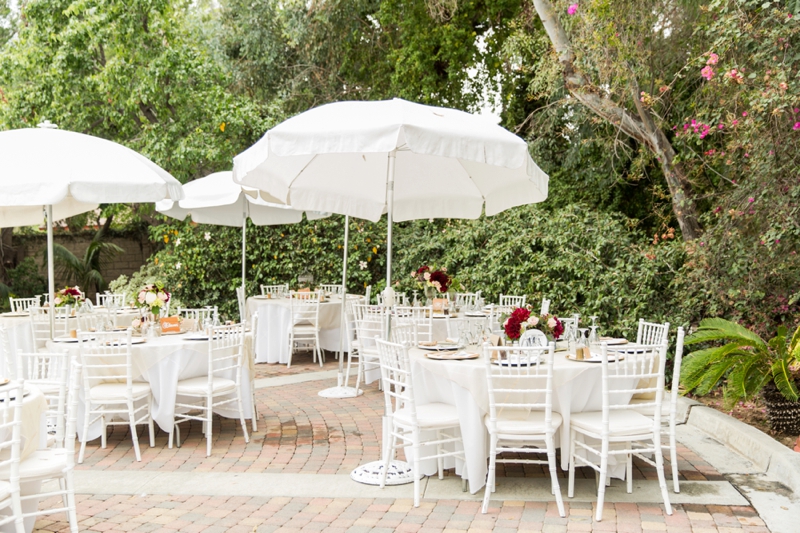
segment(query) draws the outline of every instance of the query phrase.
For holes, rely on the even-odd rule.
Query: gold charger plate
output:
[[[449,352],[444,351],[440,352],[433,352],[425,354],[427,358],[435,360],[465,360],[476,359],[480,357],[479,353],[475,353],[451,351]]]

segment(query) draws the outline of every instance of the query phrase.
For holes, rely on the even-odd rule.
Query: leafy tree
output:
[[[53,247],[54,263],[60,267],[60,275],[68,284],[80,286],[88,296],[92,291],[97,292],[105,290],[107,284],[101,272],[108,266],[111,259],[116,255],[125,251],[116,244],[103,240],[104,234],[101,229],[95,235],[81,258],[78,257],[62,245],[56,243]]]

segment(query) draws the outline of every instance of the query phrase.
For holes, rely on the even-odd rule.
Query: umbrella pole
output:
[[[245,212],[243,213],[242,236],[242,294],[246,299],[245,285],[246,279],[246,233],[247,213]]]
[[[48,282],[48,290],[49,298],[48,311],[50,327],[50,338],[53,340],[55,328],[54,294],[55,290],[54,271],[54,253],[53,230],[53,213],[52,204],[48,204],[45,209],[45,215],[47,227],[47,260]]]
[[[355,397],[363,392],[347,386],[349,379],[349,364],[348,367],[348,374],[345,378],[343,370],[344,360],[344,340],[347,332],[346,317],[347,289],[346,290],[347,276],[347,267],[349,240],[349,216],[345,216],[345,221],[342,283],[343,291],[341,304],[340,327],[339,365],[337,376],[337,386],[320,391],[318,395],[322,397],[333,398],[346,398]]]
[[[351,472],[351,479],[358,482],[371,485],[380,485],[387,459],[389,459],[389,449],[391,440],[390,419],[386,411],[382,419],[382,459],[359,466]],[[389,153],[387,184],[387,253],[386,288],[391,288],[392,256],[392,232],[394,185],[396,154],[396,149]],[[408,462],[394,459],[389,461],[385,484],[390,485],[408,484],[414,481],[411,468]],[[390,340],[391,313],[387,312],[387,320],[386,339]]]

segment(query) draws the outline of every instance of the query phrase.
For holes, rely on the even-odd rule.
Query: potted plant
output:
[[[768,341],[741,325],[721,318],[713,318],[701,321],[698,331],[685,339],[686,345],[723,341],[724,344],[701,349],[692,353],[684,360],[681,373],[681,381],[687,390],[702,395],[707,394],[723,380],[724,403],[729,409],[738,401],[751,399],[760,393],[765,401],[768,417],[772,428],[777,431],[796,434],[800,432],[800,392],[800,326],[789,338],[787,327],[779,327],[775,336]]]

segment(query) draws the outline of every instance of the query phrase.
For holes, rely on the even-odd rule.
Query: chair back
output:
[[[291,317],[292,317],[292,327],[301,325],[318,327],[319,319],[320,295],[316,292],[299,292],[291,291],[289,294]]]
[[[79,349],[84,387],[87,391],[93,387],[105,383],[126,383],[128,395],[132,396],[132,381],[133,383],[131,344],[132,328],[124,331],[108,332],[78,332]]]
[[[371,300],[371,295],[372,287],[373,286],[369,285],[366,287],[365,294],[365,304],[369,304]]]
[[[476,307],[478,298],[480,297],[481,291],[478,291],[474,293],[462,293],[456,292],[454,296],[454,303],[456,307],[460,309],[464,308],[468,309]]]
[[[50,324],[49,315],[46,308],[30,308],[31,320],[32,348],[37,350],[45,347],[48,340],[50,340]],[[68,334],[69,320],[65,318],[63,319],[54,321],[54,329],[53,333],[54,337],[65,336]]]
[[[414,323],[410,323],[402,324],[398,323],[391,325],[391,340],[393,343],[402,344],[408,347],[416,346],[418,342],[416,326]]]
[[[102,331],[104,325],[110,318],[107,313],[99,312],[92,313],[80,313],[77,317],[77,331],[90,332]]]
[[[282,298],[286,296],[289,292],[289,284],[267,285],[260,285],[261,295],[272,295],[273,297]]]
[[[102,306],[108,308],[114,307],[119,308],[125,307],[125,293],[108,293],[104,294],[96,293],[96,302],[98,306]]]
[[[412,324],[415,326],[417,340],[423,342],[429,342],[433,341],[433,310],[432,306],[424,307],[398,306],[394,308],[396,318],[395,323],[399,325]]]
[[[352,306],[356,331],[356,335],[359,342],[359,349],[361,353],[368,353],[376,354],[377,351],[374,339],[377,337],[382,339],[386,339],[386,334],[388,310],[382,307],[364,304],[355,304]]]
[[[609,414],[611,410],[628,410],[635,411],[644,407],[654,407],[655,428],[660,427],[661,408],[664,389],[664,377],[667,343],[660,346],[636,346],[627,348],[619,347],[610,348],[604,342],[601,346],[602,385],[602,414],[604,431],[608,431]],[[635,394],[644,399],[632,404],[629,399]]]
[[[2,372],[2,376],[14,380],[19,379],[24,375],[21,371],[21,364],[18,352],[13,352],[11,348],[10,342],[6,328],[0,325],[0,356],[2,356],[2,367],[0,367],[0,372]]]
[[[241,370],[244,358],[244,352],[245,328],[243,323],[212,327],[206,330],[209,337],[208,382],[210,388],[214,377],[221,377],[229,379],[232,371],[235,376],[234,380],[238,389],[241,381]]]
[[[417,425],[417,414],[413,391],[413,385],[410,360],[407,349],[403,344],[389,342],[376,338],[375,341],[379,357],[385,404],[385,412],[395,414],[400,408],[406,408],[409,412],[413,425]]]
[[[28,310],[33,307],[38,307],[41,305],[39,297],[23,298],[17,298],[9,297],[11,312],[24,312]]]
[[[18,493],[20,478],[19,469],[21,457],[21,432],[22,406],[24,391],[24,384],[20,381],[13,381],[0,389],[0,472],[7,472],[8,478],[5,478],[11,483],[11,490]]]
[[[218,322],[218,306],[207,306],[202,308],[188,308],[178,307],[177,312],[178,315],[186,319],[192,319],[201,328],[205,327],[205,323],[210,320],[216,323]]]
[[[525,347],[502,346],[498,347],[487,344],[483,346],[489,397],[489,423],[495,425],[500,414],[525,413],[535,410],[545,412],[545,428],[548,433],[556,433],[551,423],[553,388],[552,381],[555,344],[551,342],[547,346]]]
[[[37,386],[42,392],[47,402],[46,418],[48,434],[54,435],[56,447],[62,447],[65,433],[68,375],[71,359],[68,350],[60,352],[42,353],[20,353],[19,357],[23,374],[27,383]]]
[[[340,296],[344,294],[344,289],[343,285],[339,284],[320,284],[317,289],[323,291],[327,294],[334,294]]]
[[[648,322],[640,318],[638,327],[636,343],[643,345],[660,345],[666,343],[669,330],[669,323],[660,324],[658,323]]]
[[[500,294],[499,299],[499,303],[500,307],[513,309],[519,307],[525,307],[527,295],[520,296],[508,295]]]

